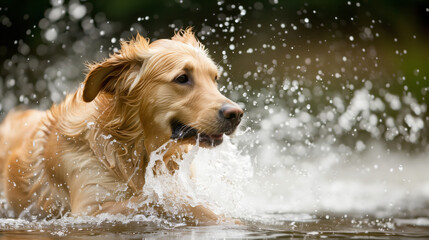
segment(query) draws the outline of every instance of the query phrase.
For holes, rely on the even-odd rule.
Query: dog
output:
[[[25,213],[44,218],[55,218],[69,214],[73,216],[94,215],[104,213],[129,215],[144,211],[151,206],[143,205],[136,209],[131,207],[144,200],[142,190],[145,183],[145,173],[151,153],[167,142],[173,140],[163,158],[164,163],[170,173],[174,173],[182,156],[190,146],[197,144],[209,148],[221,144],[224,136],[232,134],[240,123],[244,111],[238,105],[221,94],[217,88],[218,69],[202,43],[197,39],[191,28],[175,32],[171,39],[162,39],[151,42],[139,35],[127,42],[121,42],[121,49],[100,63],[87,64],[89,70],[80,88],[73,94],[69,94],[62,103],[53,106],[47,111],[28,110],[9,112],[0,127],[0,169],[5,196],[17,217]],[[183,205],[183,210],[199,222],[219,222],[221,218],[205,207]]]

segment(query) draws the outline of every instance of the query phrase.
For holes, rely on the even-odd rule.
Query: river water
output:
[[[131,217],[103,215],[96,217],[67,217],[43,220],[12,218],[2,192],[0,198],[0,239],[176,239],[239,238],[256,239],[267,238],[316,239],[322,238],[369,239],[394,239],[429,238],[429,160],[427,99],[429,90],[427,34],[407,14],[408,7],[396,18],[406,21],[408,28],[402,28],[376,4],[350,1],[327,7],[316,3],[280,3],[276,1],[229,4],[219,0],[209,11],[200,5],[179,1],[165,10],[178,9],[183,12],[176,20],[157,21],[170,15],[158,9],[125,23],[108,19],[107,14],[93,9],[97,6],[84,1],[52,1],[41,18],[28,20],[28,28],[21,31],[21,38],[11,42],[2,60],[0,82],[0,109],[2,117],[14,107],[23,106],[46,109],[54,102],[59,102],[83,80],[84,62],[99,60],[119,48],[119,41],[139,32],[153,39],[170,36],[181,26],[194,25],[198,35],[222,70],[219,87],[223,93],[243,106],[246,113],[238,132],[218,147],[211,150],[195,147],[185,156],[180,169],[174,176],[160,177],[148,174],[144,193],[157,202],[173,205],[181,199],[193,204],[204,204],[217,213],[243,222],[238,225],[227,223],[211,226],[197,226],[147,213]],[[3,31],[10,30],[14,21],[12,4],[0,7]],[[428,5],[414,3],[417,15],[428,18]],[[161,151],[152,155],[152,163],[163,155]],[[336,6],[345,10],[340,14],[329,8]],[[195,174],[190,178],[190,167]],[[183,14],[189,10],[195,15]]]

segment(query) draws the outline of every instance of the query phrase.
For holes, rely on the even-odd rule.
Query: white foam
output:
[[[161,161],[164,154],[164,147],[167,147],[169,143],[152,153],[150,159],[146,173],[143,192],[147,197],[149,202],[155,202],[159,203],[172,212],[179,212],[183,204],[192,206],[203,205],[209,208],[219,214],[236,216],[245,211],[240,206],[244,194],[243,189],[248,180],[252,177],[253,171],[249,157],[241,154],[235,145],[231,143],[230,139],[226,136],[224,144],[215,149],[205,149],[198,146],[193,147],[189,152],[183,155],[183,160],[177,162],[180,167],[173,175],[168,174],[165,165],[161,164],[160,171],[164,173],[155,175],[152,170],[157,161]]]

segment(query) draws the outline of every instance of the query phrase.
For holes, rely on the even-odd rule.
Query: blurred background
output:
[[[51,103],[61,101],[65,94],[75,90],[84,77],[85,71],[84,63],[102,60],[117,49],[121,40],[128,40],[139,33],[153,41],[159,38],[169,38],[177,29],[193,26],[199,37],[224,72],[220,82],[221,89],[230,97],[242,103],[249,113],[247,125],[256,129],[264,126],[261,122],[267,114],[281,111],[289,117],[299,119],[299,124],[291,129],[282,127],[282,131],[273,137],[281,141],[313,142],[318,139],[353,146],[370,138],[381,139],[395,149],[410,151],[427,149],[428,129],[427,103],[429,82],[429,6],[427,1],[284,1],[277,0],[257,1],[199,1],[183,0],[133,1],[129,0],[83,1],[72,0],[30,1],[17,1],[7,0],[0,3],[0,115],[19,105],[34,106],[46,110]]]
[[[48,109],[51,104],[60,102],[66,94],[77,90],[85,75],[85,63],[99,61],[118,50],[121,41],[130,39],[138,33],[154,41],[161,38],[170,38],[178,29],[192,26],[198,36],[222,71],[218,86],[223,93],[243,106],[246,112],[241,131],[233,140],[240,150],[228,163],[245,155],[252,162],[253,174],[241,193],[254,209],[260,208],[262,212],[306,212],[318,214],[324,212],[364,212],[386,217],[387,226],[400,226],[390,217],[415,218],[414,224],[424,218],[427,233],[429,210],[428,144],[429,52],[429,2],[424,0],[398,1],[382,0],[376,1],[316,0],[300,1],[270,0],[248,1],[233,1],[159,0],[155,1],[107,0],[100,1],[78,0],[25,1],[3,0],[0,5],[0,120],[9,111],[17,106]],[[214,189],[213,199],[219,198],[218,190]],[[244,175],[233,184],[244,181]]]

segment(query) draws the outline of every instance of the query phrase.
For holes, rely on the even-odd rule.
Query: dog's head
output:
[[[216,64],[212,61],[204,47],[195,37],[191,29],[180,31],[174,35],[172,39],[162,39],[149,44],[147,40],[138,35],[135,40],[122,43],[121,50],[99,64],[90,65],[90,70],[84,83],[83,96],[84,101],[89,102],[93,101],[100,92],[113,96],[115,102],[124,106],[117,106],[118,108],[127,109],[128,113],[123,113],[125,118],[134,118],[122,120],[132,123],[139,124],[143,131],[144,139],[157,147],[171,138],[187,144],[194,144],[198,141],[201,146],[207,147],[219,145],[222,141],[224,134],[228,135],[234,132],[240,122],[243,111],[238,105],[221,94],[217,88],[218,70]]]

